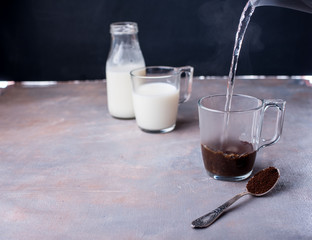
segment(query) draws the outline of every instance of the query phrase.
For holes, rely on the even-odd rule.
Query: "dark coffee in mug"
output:
[[[244,175],[252,171],[256,156],[256,152],[251,144],[247,142],[243,141],[233,141],[228,140],[223,146],[220,146],[219,150],[214,150],[203,144],[201,144],[201,148],[202,152],[203,160],[206,170],[215,175],[227,177],[240,176]],[[208,144],[211,146],[216,146],[216,144]]]
[[[252,172],[256,156],[257,151],[263,147],[269,146],[277,142],[281,135],[282,130],[285,106],[286,102],[280,99],[267,99],[262,100],[251,96],[235,94],[232,98],[230,111],[224,111],[224,104],[226,100],[226,95],[212,95],[201,98],[198,103],[201,145],[203,160],[208,175],[218,180],[235,181],[243,180],[249,177]],[[276,121],[271,124],[266,123],[264,127],[263,120],[267,109],[276,108]],[[262,137],[262,130],[266,128],[272,132],[272,137],[268,139]]]

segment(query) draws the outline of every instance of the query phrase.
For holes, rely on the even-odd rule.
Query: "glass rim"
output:
[[[207,107],[202,104],[202,101],[205,99],[218,97],[222,97],[226,98],[226,94],[214,94],[216,95],[211,95],[205,96],[199,99],[198,102],[198,107],[202,109],[207,110],[211,112],[220,113],[241,113],[252,112],[261,109],[263,106],[264,101],[263,100],[256,97],[251,96],[242,94],[233,94],[233,97],[241,97],[247,99],[252,99],[256,100],[260,103],[257,107],[249,108],[242,110],[232,110],[228,111],[222,110],[218,110],[213,108]]]
[[[179,68],[175,67],[167,66],[146,66],[148,67],[143,67],[134,69],[130,71],[131,78],[132,77],[144,79],[162,79],[169,78],[173,76],[177,76],[180,73]],[[160,76],[139,75],[135,74],[135,72],[141,72],[142,70],[146,70],[149,69],[165,69],[173,72],[169,73],[171,74],[159,75]]]

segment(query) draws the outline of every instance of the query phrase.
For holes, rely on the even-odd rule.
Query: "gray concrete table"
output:
[[[284,130],[281,140],[272,146],[259,151],[254,171],[273,165],[281,170],[281,177],[276,189],[267,196],[259,198],[248,196],[240,200],[234,205],[215,223],[205,230],[194,230],[189,226],[192,220],[215,208],[236,194],[244,190],[246,182],[226,182],[213,180],[207,176],[203,166],[200,149],[197,107],[197,100],[206,94],[222,93],[226,92],[226,78],[207,78],[203,80],[195,79],[193,87],[193,95],[189,102],[180,106],[176,130],[167,134],[147,134],[138,129],[135,120],[120,120],[112,118],[107,111],[105,82],[59,83],[53,86],[31,88],[16,84],[4,90],[0,97],[0,239],[158,239],[312,239],[312,121],[312,88],[308,86],[310,82],[291,79],[236,79],[235,93],[249,94],[261,98],[280,98],[287,101]]]

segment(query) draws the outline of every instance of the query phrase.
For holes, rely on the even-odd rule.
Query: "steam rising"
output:
[[[204,36],[205,41],[204,44],[212,50],[206,53],[206,57],[204,65],[207,75],[223,75],[228,73],[232,53],[235,39],[235,35],[239,21],[240,16],[243,6],[230,0],[210,0],[201,5],[198,11],[199,20],[207,27]],[[250,51],[261,51],[264,47],[260,39],[262,31],[258,24],[250,22],[244,42],[244,46],[240,58],[240,62],[244,64],[244,68],[251,72],[252,72],[252,67],[250,63],[249,55]]]

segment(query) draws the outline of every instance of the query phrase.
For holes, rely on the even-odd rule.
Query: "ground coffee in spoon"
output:
[[[279,177],[279,173],[277,169],[273,167],[269,167],[269,168],[264,169],[259,172],[252,177],[247,184],[246,189],[247,187],[248,192],[252,193],[253,194],[262,194],[266,192],[271,189],[278,179]]]

